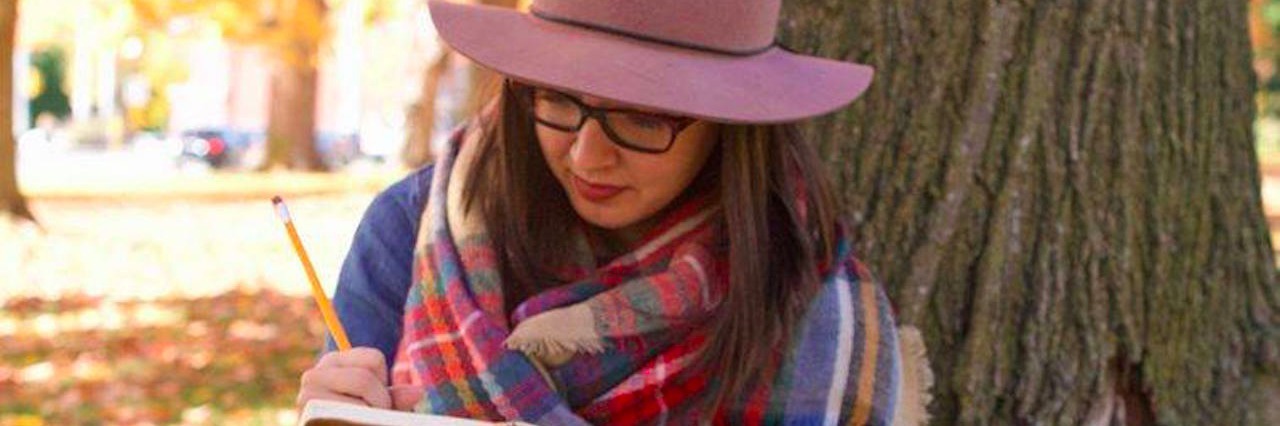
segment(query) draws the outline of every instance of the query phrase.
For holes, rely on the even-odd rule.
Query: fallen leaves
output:
[[[6,342],[0,346],[0,425],[156,424],[289,424],[294,420],[292,408],[300,373],[312,364],[322,343],[323,327],[309,299],[266,290],[236,290],[212,297],[120,302],[73,296],[50,300],[27,298],[9,300],[0,311],[0,336]]]

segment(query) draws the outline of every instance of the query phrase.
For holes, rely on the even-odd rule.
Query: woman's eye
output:
[[[628,123],[635,126],[647,129],[655,129],[660,128],[663,124],[663,120],[657,117],[643,114],[633,114],[626,114],[625,116]]]
[[[566,95],[554,92],[543,91],[539,91],[534,95],[539,102],[544,102],[549,104],[564,105],[572,104],[572,102]]]

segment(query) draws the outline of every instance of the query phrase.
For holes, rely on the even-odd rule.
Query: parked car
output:
[[[330,168],[338,168],[346,165],[357,159],[362,155],[361,151],[359,134],[353,133],[341,133],[320,132],[316,133],[316,148],[322,159]]]
[[[214,168],[222,169],[239,167],[243,157],[253,144],[261,142],[261,138],[252,133],[223,128],[200,128],[185,131],[181,133],[182,147],[182,157],[196,159],[204,162]]]
[[[181,157],[186,160],[197,160],[213,168],[219,169],[252,168],[261,163],[265,154],[266,137],[263,132],[242,131],[225,128],[199,128],[181,132],[182,148]],[[322,160],[331,168],[340,168],[361,157],[361,152],[359,135],[354,133],[326,132],[316,132],[315,137],[316,149]]]

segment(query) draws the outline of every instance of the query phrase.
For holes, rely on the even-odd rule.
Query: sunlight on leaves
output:
[[[292,407],[300,374],[314,362],[322,341],[323,327],[308,298],[287,296],[270,290],[238,290],[211,297],[129,302],[107,302],[93,298],[73,296],[54,300],[23,298],[10,300],[1,307],[5,324],[17,324],[18,332],[5,334],[5,345],[0,346],[0,389],[15,390],[0,401],[0,426],[20,424],[292,424],[296,414]],[[90,321],[119,322],[115,327],[91,326]],[[25,330],[41,323],[39,333]]]

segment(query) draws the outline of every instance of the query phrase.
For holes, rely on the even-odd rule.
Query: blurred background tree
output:
[[[234,43],[264,47],[275,62],[270,83],[270,95],[267,125],[267,153],[261,169],[285,168],[303,170],[322,170],[326,168],[316,147],[316,122],[318,70],[322,52],[333,31],[329,23],[329,10],[340,8],[347,2],[359,1],[364,8],[367,23],[375,22],[393,8],[394,0],[224,0],[195,1],[177,0],[130,0],[141,22],[153,28],[163,28],[175,20],[195,16],[214,20],[225,38]]]
[[[481,108],[483,104],[497,94],[499,80],[497,74],[468,62],[463,70],[455,74],[450,73],[453,69],[453,63],[462,59],[450,48],[442,43],[442,49],[425,69],[419,100],[413,106],[410,112],[409,134],[401,154],[403,163],[412,168],[420,167],[433,161],[431,144],[433,135],[440,129],[436,129],[437,116],[442,113],[451,113],[463,117],[470,116]],[[463,103],[454,111],[441,111],[437,104],[441,87],[446,77],[465,78],[467,82],[463,85]],[[473,0],[474,3],[490,6],[527,10],[532,0]]]
[[[14,217],[34,221],[34,217],[28,207],[25,199],[19,190],[16,171],[16,142],[12,131],[14,127],[13,123],[14,75],[13,56],[16,39],[18,18],[18,6],[16,1],[2,1],[0,5],[0,59],[0,98],[0,214],[10,215]]]
[[[261,27],[249,29],[233,39],[250,39],[259,31],[266,31],[264,40],[278,56],[278,62],[271,79],[271,91],[267,133],[267,156],[262,168],[282,167],[309,170],[321,170],[325,168],[316,148],[315,134],[318,74],[318,62],[321,46],[329,34],[326,18],[330,7],[322,0],[276,0],[260,18]],[[253,22],[233,17],[230,23]],[[263,2],[248,2],[241,0],[241,4],[260,4]]]
[[[316,149],[315,143],[317,63],[321,46],[329,32],[325,19],[329,6],[322,0],[220,0],[206,1],[164,0],[130,0],[142,24],[152,28],[165,28],[176,19],[186,19],[195,16],[211,19],[217,24],[226,38],[234,42],[261,45],[267,48],[276,61],[271,79],[267,136],[267,154],[261,168],[284,168],[308,170],[321,170],[325,168]]]

